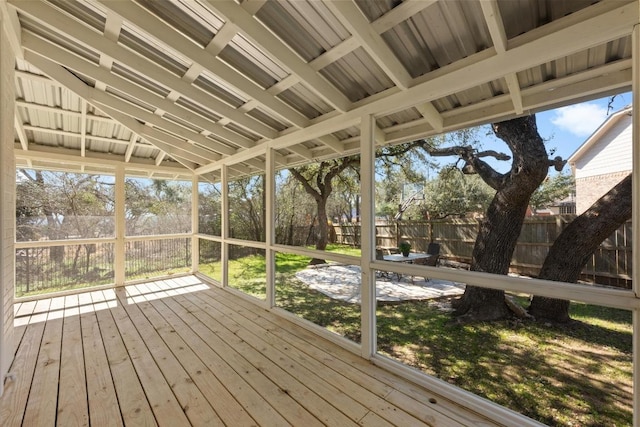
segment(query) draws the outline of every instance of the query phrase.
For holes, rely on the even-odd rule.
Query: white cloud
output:
[[[555,115],[551,118],[551,122],[556,126],[577,136],[586,137],[590,135],[603,123],[607,116],[607,108],[594,103],[583,103],[560,108],[555,111]]]

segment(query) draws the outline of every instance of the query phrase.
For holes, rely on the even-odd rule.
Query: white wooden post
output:
[[[640,24],[636,24],[632,33],[632,103],[633,107],[632,116],[632,171],[633,175],[632,184],[632,251],[633,257],[632,286],[636,298],[640,297],[640,222],[640,113]],[[634,427],[640,427],[640,371],[640,314],[638,310],[633,309],[633,389],[633,423]],[[637,6],[640,10],[640,0]]]
[[[13,153],[14,139],[15,85],[15,68],[16,52],[15,40],[19,35],[9,33],[13,27],[10,22],[11,19],[4,4],[0,10],[0,231],[0,382],[0,396],[3,392],[5,379],[13,360],[15,351],[14,330],[14,314],[13,307],[15,288],[15,188],[16,181],[15,162]]]
[[[199,230],[199,178],[197,174],[192,177],[192,196],[191,200],[192,206],[191,212],[192,222],[192,234],[191,250],[192,254],[191,261],[191,272],[194,273],[199,271],[199,240],[198,236]]]
[[[229,237],[229,212],[228,189],[228,167],[224,164],[221,169],[221,233],[222,237],[221,252],[221,266],[222,270],[221,278],[222,286],[228,286],[228,268],[229,250],[227,240]]]
[[[124,285],[125,279],[125,241],[126,223],[125,170],[123,165],[117,165],[115,173],[115,236],[116,240],[114,250],[114,263],[115,285],[120,286]]]
[[[375,251],[375,194],[374,173],[375,151],[375,118],[370,115],[364,115],[361,121],[361,138],[360,142],[361,152],[361,164],[360,168],[361,182],[361,272],[361,355],[368,360],[376,353],[376,306],[375,271],[371,269],[371,263],[374,259]]]
[[[270,308],[275,307],[275,274],[276,270],[275,257],[275,252],[272,247],[275,242],[275,157],[272,149],[267,149],[266,156],[265,195],[265,231],[266,249],[265,253],[266,271],[266,304]]]

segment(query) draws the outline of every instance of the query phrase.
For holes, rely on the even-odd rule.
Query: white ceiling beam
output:
[[[338,154],[344,153],[344,147],[341,141],[336,137],[332,135],[325,135],[317,138],[321,143],[329,148]]]
[[[307,148],[300,145],[294,145],[296,146],[292,146],[288,147],[288,150],[298,155],[306,160],[313,160],[314,158],[312,151]]]
[[[254,15],[258,12],[263,5],[267,3],[267,0],[246,0],[242,2],[242,6],[249,14]]]
[[[5,29],[9,44],[14,55],[19,59],[23,59],[22,45],[21,40],[21,27],[16,10],[13,6],[7,4],[6,1],[2,0],[0,3],[0,21]]]
[[[317,71],[331,64],[360,47],[360,44],[355,37],[350,37],[343,41],[309,62],[310,66]]]
[[[520,85],[519,84],[518,78],[516,73],[510,73],[505,76],[506,83],[509,89],[509,93],[516,113],[519,115],[524,112],[523,102]]]
[[[397,86],[403,89],[409,88],[412,82],[412,78],[390,48],[382,38],[373,28],[356,4],[351,1],[329,1],[325,3],[328,8],[352,34],[359,42],[365,50],[385,72]]]
[[[227,104],[182,80],[150,60],[136,54],[114,42],[103,37],[44,3],[27,1],[18,3],[20,11],[31,16],[45,26],[61,29],[67,36],[92,49],[102,52],[122,64],[164,87],[174,90],[183,96],[224,117],[228,117],[238,125],[259,135],[270,138],[277,136],[277,132],[260,122],[235,110]]]
[[[197,46],[190,40],[147,10],[132,2],[99,0],[103,5],[122,16],[126,21],[130,22],[189,59],[201,65],[219,78],[246,95],[259,101],[265,109],[301,127],[305,126],[308,121],[306,117],[277,98],[267,93],[252,81],[218,58],[209,54],[206,50]]]
[[[216,142],[200,134],[169,121],[150,112],[104,92],[89,87],[85,85],[90,98],[84,98],[95,105],[100,105],[102,109],[109,107],[111,111],[116,110],[120,115],[124,114],[136,120],[152,124],[157,127],[187,140],[193,141],[205,146],[213,145]],[[220,155],[210,151],[200,150],[195,147],[191,148],[187,146],[182,147],[206,160],[212,161],[220,159]],[[30,61],[37,60],[54,63],[34,51],[29,50],[25,54],[25,58]],[[234,154],[237,150],[218,144],[216,148],[228,155]],[[82,84],[75,76],[71,75],[78,82]],[[49,68],[45,69],[49,72]],[[162,139],[158,136],[155,137]]]
[[[22,150],[26,151],[29,149],[29,145],[28,140],[23,123],[19,118],[17,112],[14,116],[14,123],[15,131],[18,136]]]
[[[228,45],[238,32],[238,28],[233,23],[227,22],[223,26],[215,35],[214,37],[204,49],[211,55],[216,56]]]
[[[372,22],[372,26],[377,33],[381,34],[385,32],[416,14],[419,13],[426,8],[437,2],[439,0],[406,0],[396,6],[388,12]]]
[[[130,130],[144,137],[150,142],[176,159],[189,160],[181,163],[190,168],[192,163],[202,164],[215,159],[214,152],[209,155],[195,154],[197,149],[187,142],[163,133],[142,124],[136,119],[121,111],[135,108],[129,104],[119,101],[116,109],[101,103],[103,111],[112,117]],[[105,93],[89,87],[74,75],[56,63],[35,53],[29,51],[25,53],[25,60],[41,70],[46,70],[46,75],[59,82],[73,92],[92,103],[96,103],[100,99],[109,102],[118,101]],[[150,112],[146,116],[154,116]]]
[[[256,149],[262,145],[274,148],[282,148],[338,131],[347,127],[357,124],[360,117],[365,114],[382,115],[398,111],[491,81],[501,78],[509,73],[513,73],[613,40],[629,35],[633,27],[638,21],[638,9],[634,3],[628,3],[618,6],[614,3],[606,2],[603,7],[600,3],[590,7],[589,13],[580,14],[578,19],[573,14],[559,20],[555,31],[540,29],[537,37],[511,48],[502,55],[493,54],[487,50],[471,56],[464,60],[464,66],[455,63],[427,74],[408,92],[400,91],[368,103],[364,103],[344,114],[320,121],[302,130],[293,132],[268,142],[256,145]],[[245,154],[238,154],[216,163],[217,168],[222,164],[232,163],[244,158]],[[210,166],[203,166],[196,171],[200,174],[209,171]],[[613,9],[600,9],[605,6]]]
[[[420,113],[430,124],[437,132],[442,132],[444,127],[444,120],[441,113],[439,112],[431,102],[427,102],[416,106],[416,108]]]
[[[523,90],[523,101],[524,111],[531,114],[585,100],[612,95],[630,90],[631,68],[616,70],[613,66],[609,70],[601,70],[602,74],[589,76],[584,74],[580,80],[571,75],[563,84],[553,81]],[[452,110],[443,114],[445,121],[445,131],[451,131],[489,122],[506,120],[517,115],[508,94],[500,97],[489,99],[483,102]],[[402,142],[424,136],[436,134],[428,123],[421,123],[413,122],[386,129],[388,141],[392,143],[397,142]]]
[[[87,104],[86,100],[82,99],[81,102],[81,122],[80,127],[81,127],[80,131],[81,137],[81,157],[84,157],[86,154],[86,142],[87,120]]]
[[[481,7],[485,21],[487,24],[492,41],[497,53],[500,54],[506,52],[508,42],[497,0],[487,0],[479,2]]]
[[[51,113],[60,114],[71,117],[81,118],[83,113],[75,111],[47,105],[38,104],[31,102],[27,102],[23,99],[16,99],[16,106],[28,109],[38,110]],[[114,122],[113,118],[102,116],[97,116],[93,114],[88,114],[87,112],[86,116],[87,120],[93,121],[104,122]],[[52,80],[47,80],[52,83],[57,87],[63,87]]]
[[[135,133],[132,133],[130,138],[129,143],[125,152],[125,162],[130,162],[138,137]]]
[[[76,132],[53,128],[49,128],[25,124],[23,126],[25,130],[28,130],[34,132],[48,133],[50,134],[74,137],[80,139],[82,134],[80,132]],[[130,145],[130,140],[119,139],[111,137],[100,136],[88,134],[86,137],[87,139],[92,140],[110,143],[120,145]]]
[[[71,164],[98,167],[114,167],[123,164],[122,157],[114,154],[90,152],[83,158],[76,155],[77,151],[69,149],[60,149],[44,146],[37,146],[26,152],[19,149],[14,149],[14,154],[16,158],[36,162],[40,161],[51,163],[56,162],[62,164]],[[127,168],[137,170],[152,171],[158,173],[177,173],[183,176],[188,176],[193,175],[191,171],[180,166],[166,165],[159,166],[151,159],[134,159],[136,160],[124,166]]]
[[[351,103],[347,97],[320,75],[269,30],[262,25],[249,13],[232,1],[213,1],[205,0],[210,7],[227,20],[235,24],[246,37],[286,67],[318,95],[335,108],[343,112],[349,109]]]
[[[25,33],[23,37],[25,48],[37,53],[42,56],[51,56],[58,62],[82,74],[103,82],[108,86],[113,87],[148,104],[182,119],[192,124],[217,135],[221,139],[225,140],[244,148],[250,148],[254,146],[255,142],[225,128],[219,124],[185,109],[182,107],[124,79],[86,61],[72,54],[65,50],[29,33]],[[212,150],[225,154],[232,154],[236,152],[225,145],[217,144],[212,140],[208,142]]]
[[[107,14],[105,25],[104,34],[105,38],[117,43],[123,22],[121,18],[114,14]],[[112,69],[114,59],[103,53],[100,53],[99,63],[102,68],[108,71]],[[95,85],[96,89],[103,91],[106,91],[106,84],[98,79]]]
[[[508,41],[502,18],[497,0],[489,0],[480,2],[485,21],[486,22],[497,54],[500,55],[505,53],[508,48]],[[510,73],[504,76],[516,113],[523,114],[523,105],[522,101],[521,90],[516,73]]]
[[[156,156],[155,163],[156,165],[160,165],[164,159],[166,155],[166,153],[162,151],[159,151],[158,155]]]

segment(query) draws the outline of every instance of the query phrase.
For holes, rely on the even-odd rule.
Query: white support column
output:
[[[229,212],[228,189],[228,167],[224,164],[221,169],[221,195],[222,193],[221,202],[221,232],[222,236],[221,257],[222,274],[221,279],[223,286],[228,286],[228,268],[229,250],[227,240],[229,237]]]
[[[194,174],[192,181],[192,200],[191,198],[192,208],[191,212],[192,220],[192,241],[191,247],[192,257],[191,264],[192,262],[191,271],[193,273],[199,271],[199,241],[198,237],[199,229],[199,176]]]
[[[116,167],[115,178],[116,183],[115,188],[115,235],[116,241],[114,251],[115,254],[114,261],[115,286],[120,286],[124,285],[125,279],[125,234],[126,230],[125,183],[125,172],[124,165],[119,165]]]
[[[633,260],[632,285],[636,298],[640,297],[640,204],[640,84],[640,24],[636,24],[632,33],[632,104],[633,108],[632,115],[632,171],[633,175],[632,186],[632,246]],[[634,309],[633,314],[633,417],[633,426],[640,427],[640,371],[640,313]],[[637,5],[640,9],[640,0]]]
[[[14,137],[15,93],[15,52],[11,44],[9,31],[11,27],[7,22],[9,18],[0,9],[0,231],[0,381],[0,396],[4,389],[5,377],[8,373],[15,353],[14,322],[15,266],[15,187],[16,183],[15,162],[13,153]]]
[[[361,138],[360,142],[361,156],[360,174],[361,178],[361,268],[362,272],[361,293],[361,353],[364,358],[369,359],[376,353],[376,305],[375,272],[370,265],[375,258],[375,184],[374,180],[375,144],[375,131],[376,125],[374,116],[366,115],[361,118]]]
[[[266,153],[265,190],[265,230],[266,250],[265,254],[266,268],[266,277],[267,281],[266,288],[266,303],[270,308],[275,306],[275,274],[276,270],[275,257],[275,251],[271,248],[275,241],[275,156],[273,150],[269,148]]]

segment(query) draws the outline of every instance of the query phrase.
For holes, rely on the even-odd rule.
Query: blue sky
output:
[[[609,110],[608,107],[611,97],[595,100],[543,112],[536,114],[538,129],[541,136],[546,142],[547,152],[555,151],[553,156],[560,156],[565,160],[579,148],[586,140],[606,119],[609,115],[631,104],[632,100],[631,92],[616,95]],[[509,153],[505,144],[493,136],[482,143],[485,148],[490,148]],[[507,171],[511,162],[501,162],[500,166],[495,165],[494,162],[489,162],[501,172]],[[568,173],[568,165],[563,172]]]

